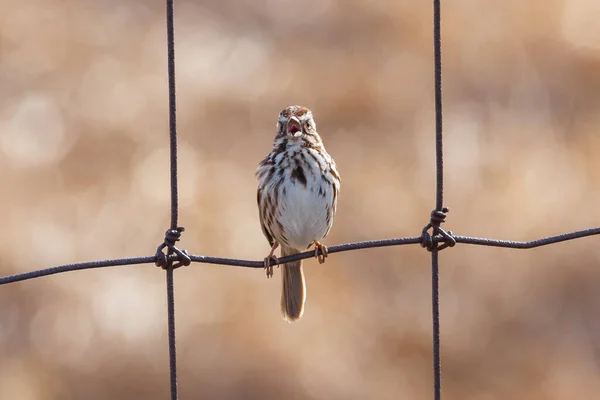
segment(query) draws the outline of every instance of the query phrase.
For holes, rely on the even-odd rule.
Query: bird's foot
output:
[[[273,255],[264,258],[264,270],[265,268],[267,278],[269,278],[273,276],[273,264],[279,264],[278,258]]]
[[[328,251],[326,246],[315,240],[313,243],[315,247],[315,256],[321,265],[324,263],[326,258],[328,255]]]
[[[279,264],[278,258],[274,255],[275,250],[276,250],[279,245],[278,242],[274,242],[268,255],[264,260],[264,268],[266,271],[267,278],[269,278],[273,276],[273,264]]]

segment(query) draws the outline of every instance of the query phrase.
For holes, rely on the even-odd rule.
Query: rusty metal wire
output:
[[[441,19],[440,0],[433,0],[433,34],[434,56],[434,85],[436,141],[436,208],[431,214],[430,223],[426,225],[422,232],[423,242],[424,247],[431,251],[432,301],[432,351],[434,387],[434,399],[439,400],[441,396],[441,371],[440,338],[439,295],[439,251],[445,248],[454,246],[456,242],[451,236],[451,232],[447,232],[439,226],[444,222],[448,208],[443,207],[443,128],[442,99],[441,35]],[[444,242],[434,242],[432,246],[426,238],[429,226],[433,228],[434,237],[438,235]]]
[[[127,258],[62,265],[4,277],[0,277],[0,285],[22,281],[67,272],[88,269],[143,264],[156,263],[156,255],[147,257]],[[457,244],[464,244],[517,249],[529,249],[596,235],[600,235],[600,228],[591,228],[583,230],[547,237],[530,241],[521,241],[503,240],[454,235]],[[421,244],[422,236],[366,241],[356,242],[328,247],[328,254],[372,248],[417,244]],[[253,268],[264,268],[264,260],[256,261],[196,255],[189,255],[190,260],[195,263],[200,263]],[[284,257],[279,257],[273,265],[314,257],[314,250]],[[432,240],[436,243],[445,242],[444,238],[435,236]],[[172,257],[172,261],[176,261],[176,257]]]
[[[600,228],[592,228],[548,237],[529,241],[519,241],[503,240],[454,235],[457,244],[464,244],[517,249],[529,249],[600,234]],[[152,263],[156,263],[156,255],[146,257],[128,258],[99,261],[95,261],[63,265],[4,277],[0,277],[0,285],[10,283],[32,279],[55,274],[86,269]],[[328,254],[372,248],[417,244],[421,244],[422,236],[376,240],[356,242],[328,247]],[[215,257],[199,255],[189,255],[190,260],[195,263],[201,263],[252,268],[264,268],[264,260],[257,261]],[[314,258],[314,251],[307,251],[295,255],[278,258],[274,265],[302,259]],[[432,240],[436,243],[445,242],[444,238],[435,236]],[[176,261],[176,257],[172,257],[171,261]]]
[[[177,154],[176,103],[175,68],[174,39],[174,0],[166,0],[167,44],[167,56],[168,70],[169,104],[170,168],[171,203],[171,222],[170,229],[166,232],[163,244],[158,247],[156,255],[156,265],[166,270],[167,305],[168,323],[168,332],[171,400],[177,400],[178,396],[177,379],[176,345],[174,286],[174,269],[182,265],[189,265],[190,260],[185,251],[180,251],[175,245],[184,229],[183,227],[178,227],[178,184],[177,169],[178,165]],[[162,250],[166,246],[168,250],[166,259],[163,256]]]
[[[69,264],[18,274],[4,277],[0,277],[0,285],[10,283],[28,280],[61,273],[88,269],[108,267],[154,263],[156,256],[151,256],[147,257],[126,258],[109,260],[85,262],[81,263]]]
[[[600,228],[593,228],[527,241],[502,240],[455,235],[441,227],[449,210],[443,206],[443,159],[441,33],[440,0],[434,0],[433,7],[434,74],[436,137],[436,203],[428,224],[422,230],[420,236],[365,241],[332,246],[328,248],[328,254],[371,248],[418,244],[431,252],[432,266],[432,331],[433,353],[434,399],[441,399],[441,376],[439,306],[439,251],[457,244],[465,244],[516,249],[529,249],[600,234]],[[87,262],[63,265],[4,277],[0,277],[0,285],[33,279],[65,272],[96,268],[154,263],[166,271],[171,400],[177,400],[177,371],[175,335],[174,271],[177,267],[190,265],[191,262],[255,268],[264,268],[263,260],[256,261],[214,257],[201,255],[189,255],[187,251],[178,249],[175,245],[184,229],[178,225],[177,140],[174,41],[174,0],[166,0],[168,81],[169,87],[169,116],[171,191],[171,224],[165,235],[163,243],[159,245],[154,256],[139,257]],[[314,257],[314,250],[279,258],[273,265]]]

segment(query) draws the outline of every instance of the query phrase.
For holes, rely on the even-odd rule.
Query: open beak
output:
[[[292,117],[288,120],[287,127],[287,134],[293,137],[297,137],[301,136],[302,132],[302,130],[300,122],[296,117]]]

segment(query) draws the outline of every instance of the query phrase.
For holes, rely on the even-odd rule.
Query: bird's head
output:
[[[321,141],[316,129],[316,125],[314,121],[312,113],[308,108],[302,106],[295,105],[284,108],[278,116],[276,142],[281,141],[291,144],[300,144],[304,142],[313,143],[320,143]]]

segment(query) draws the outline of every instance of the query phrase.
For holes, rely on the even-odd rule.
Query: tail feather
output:
[[[281,265],[282,284],[281,309],[283,318],[290,322],[300,319],[303,313],[306,296],[306,291],[305,280],[302,267],[302,260],[298,260]],[[291,248],[282,247],[281,255],[283,257],[299,253]]]

